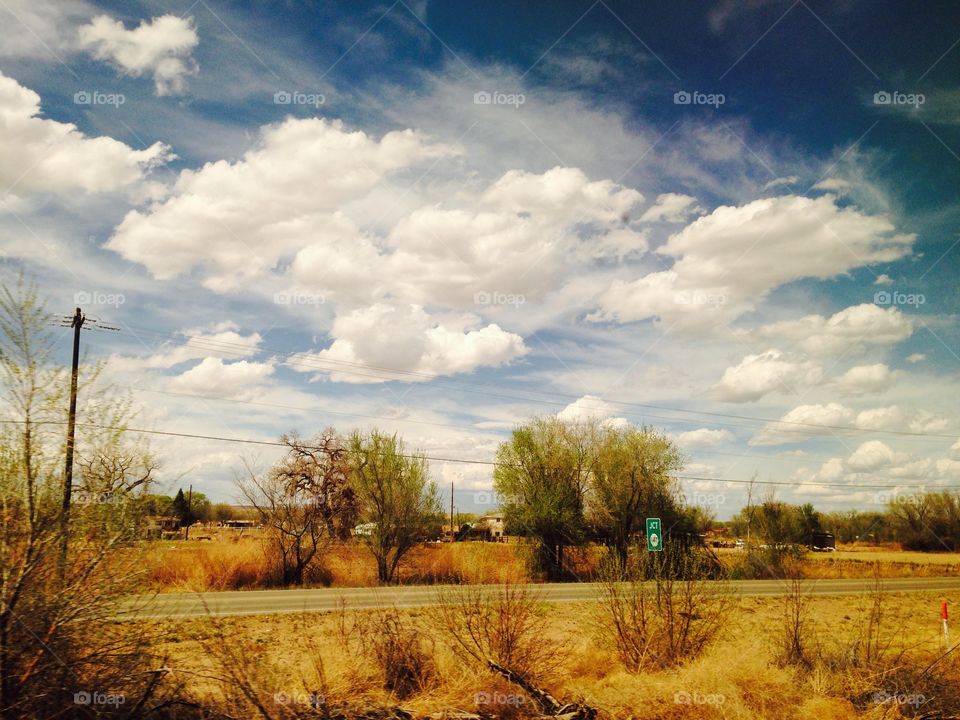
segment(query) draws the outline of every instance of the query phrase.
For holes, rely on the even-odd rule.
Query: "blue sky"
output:
[[[110,379],[135,399],[142,428],[272,441],[283,432],[380,426],[436,457],[487,461],[514,424],[535,413],[653,424],[674,436],[689,457],[683,484],[689,499],[727,517],[741,506],[749,477],[772,482],[778,497],[831,509],[878,507],[926,488],[960,487],[957,294],[960,157],[960,18],[953,4],[781,1],[691,3],[561,2],[232,3],[216,1],[159,3],[1,0],[0,13],[0,231],[4,280],[25,269],[65,314],[77,304],[122,332],[86,335],[88,357],[106,361]],[[190,482],[218,500],[235,497],[232,478],[245,461],[267,465],[276,455],[270,448],[154,436],[165,485]],[[490,466],[436,461],[431,472],[465,510],[489,508]]]

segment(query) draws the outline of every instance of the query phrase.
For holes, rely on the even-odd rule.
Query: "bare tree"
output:
[[[289,492],[311,498],[324,522],[328,535],[333,538],[347,539],[356,523],[358,508],[356,494],[350,484],[351,469],[345,440],[332,428],[327,428],[309,443],[303,441],[296,435],[284,435],[280,440],[290,448],[285,457],[274,469],[277,479],[285,483]]]
[[[312,493],[290,481],[285,468],[287,457],[266,473],[257,473],[248,463],[246,467],[246,478],[238,479],[237,484],[246,499],[256,510],[262,523],[267,529],[267,551],[276,564],[277,581],[284,585],[301,585],[307,578],[307,571],[326,547],[329,541],[321,508],[314,500]]]

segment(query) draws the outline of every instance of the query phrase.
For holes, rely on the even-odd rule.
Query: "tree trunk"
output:
[[[615,550],[619,562],[619,566],[622,571],[626,571],[628,560],[628,544],[624,541],[618,541]]]

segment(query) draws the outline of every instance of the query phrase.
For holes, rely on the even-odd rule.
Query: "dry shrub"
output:
[[[734,579],[786,579],[803,574],[803,570],[810,566],[803,561],[805,550],[797,545],[790,545],[780,544],[774,545],[749,547],[745,552],[738,553],[729,570],[730,577]]]
[[[698,555],[665,549],[662,553],[647,553],[641,556],[639,566],[623,568],[612,554],[600,572],[600,597],[599,610],[595,622],[601,641],[614,648],[624,666],[632,672],[678,665],[697,657],[715,640],[734,609],[733,598],[727,585],[724,581],[700,579],[710,570]]]
[[[306,662],[294,666],[274,659],[263,651],[262,646],[237,641],[224,622],[212,618],[214,631],[204,645],[207,654],[215,663],[213,680],[217,681],[218,695],[200,698],[200,703],[211,717],[238,718],[259,717],[265,720],[291,720],[298,718],[393,718],[391,709],[382,707],[355,683],[331,682],[326,671],[327,656],[308,628],[316,622],[306,615],[299,619],[302,630],[297,633]]]
[[[960,644],[932,656],[908,647],[902,628],[895,632],[888,627],[881,567],[874,568],[874,586],[861,600],[857,620],[852,632],[847,637],[836,637],[831,645],[823,643],[811,619],[810,596],[804,594],[799,578],[790,579],[783,602],[784,618],[776,659],[781,666],[792,666],[814,677],[825,693],[845,697],[863,711],[875,711],[886,717],[955,717],[960,711],[960,655],[955,654]]]
[[[510,670],[531,682],[538,682],[554,674],[563,661],[566,645],[564,641],[551,638],[546,607],[538,590],[528,585],[503,584],[499,586],[465,585],[458,588],[437,592],[435,605],[430,612],[431,622],[458,656],[475,662],[485,669],[492,662]]]
[[[817,643],[809,608],[809,596],[803,593],[802,581],[798,576],[787,581],[787,591],[784,596],[783,607],[783,621],[776,652],[776,661],[781,666],[791,665],[811,669],[818,654]]]
[[[861,597],[858,608],[856,621],[852,632],[845,636],[836,636],[833,644],[822,649],[820,653],[820,662],[833,671],[842,671],[852,668],[861,668],[878,666],[889,663],[894,643],[895,634],[889,633],[885,623],[888,613],[885,606],[886,598],[883,581],[883,570],[879,563],[874,563],[873,586],[870,592]],[[901,660],[897,658],[893,663],[898,664]]]
[[[363,671],[373,668],[382,688],[403,700],[434,687],[438,678],[435,664],[433,643],[415,620],[394,607],[382,607],[366,612],[349,612],[341,606],[336,618],[337,638],[342,649],[346,654],[361,658],[367,662],[352,669],[359,685],[370,681],[370,674]]]
[[[112,553],[112,546],[75,538],[62,578],[59,574],[57,544],[43,541],[35,547],[39,550],[26,566],[5,547],[4,560],[12,558],[15,562],[4,566],[4,580],[15,580],[2,588],[16,592],[15,603],[9,593],[3,597],[3,624],[0,633],[0,710],[4,718],[140,717],[164,705],[181,690],[166,672],[165,659],[153,651],[157,639],[150,628],[138,624],[113,622],[117,600],[129,592],[138,569],[136,563]]]

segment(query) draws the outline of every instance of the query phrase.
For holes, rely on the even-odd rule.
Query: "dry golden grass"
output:
[[[848,668],[831,669],[821,664],[812,673],[775,665],[772,657],[782,616],[781,600],[769,598],[742,598],[732,614],[723,637],[700,658],[674,670],[633,674],[621,668],[612,649],[601,646],[589,628],[594,605],[565,605],[551,616],[549,634],[566,641],[567,652],[559,672],[545,683],[548,690],[567,700],[580,700],[602,709],[604,718],[780,718],[787,720],[900,717],[898,708],[863,701],[856,695],[877,690],[876,680]],[[260,677],[266,697],[279,692],[292,696],[318,690],[310,680],[315,669],[308,648],[314,648],[324,661],[326,696],[333,699],[362,698],[387,704],[397,703],[362,659],[344,653],[337,640],[338,613],[318,615],[227,618],[219,622],[223,634],[264,670]],[[447,708],[476,710],[475,697],[478,693],[518,698],[518,688],[477,667],[463,664],[435,638],[427,611],[400,611],[408,621],[418,624],[433,652],[438,681],[402,705],[419,714]],[[887,597],[885,605],[884,635],[892,641],[891,652],[908,651],[899,664],[915,668],[924,666],[939,654],[938,596],[921,592]],[[176,671],[201,677],[217,671],[205,642],[215,630],[211,620],[191,620],[159,624],[166,640],[162,647]],[[858,632],[866,599],[846,598],[813,598],[810,608],[818,638],[825,652],[843,652]],[[942,663],[947,678],[960,688],[960,663]],[[202,692],[215,692],[211,683],[198,679],[193,688]]]
[[[259,537],[208,541],[175,541],[150,543],[143,550],[142,559],[148,587],[162,591],[209,591],[264,588],[271,584],[271,573]],[[424,544],[413,549],[400,565],[400,582],[411,584],[523,582],[529,580],[524,549],[519,545],[496,543],[465,543],[461,544]],[[366,549],[357,544],[336,545],[324,554],[322,562],[331,585],[342,587],[371,587],[377,585],[375,564]]]
[[[169,541],[148,543],[141,549],[148,587],[162,591],[255,589],[270,586],[271,575],[260,538],[255,536],[239,537],[225,533],[210,541]],[[412,550],[400,567],[400,581],[406,584],[536,582],[543,579],[531,574],[528,568],[528,549],[523,543],[490,543],[470,542],[454,544],[424,544]],[[884,548],[859,547],[828,553],[809,553],[799,566],[807,578],[870,578],[879,570],[881,578],[960,575],[960,553],[923,553]],[[377,585],[374,561],[359,543],[333,546],[323,557],[324,577],[331,585],[341,587],[369,587]],[[597,547],[569,550],[568,557],[575,577],[585,580],[594,579],[604,549]],[[732,565],[740,556],[740,551],[724,550],[718,553],[725,564]]]
[[[143,557],[147,583],[153,588],[164,591],[211,590],[231,590],[263,587],[268,583],[269,571],[259,538],[240,538],[235,540],[163,542],[153,542],[146,547]]]

